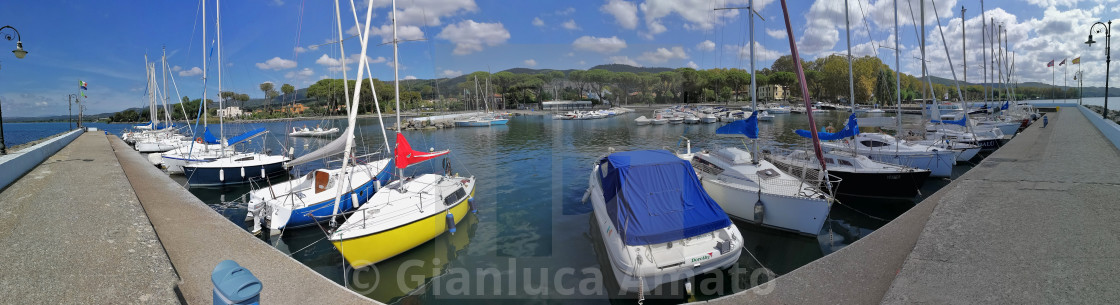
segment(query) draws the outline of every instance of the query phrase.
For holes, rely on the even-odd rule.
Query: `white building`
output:
[[[226,108],[217,110],[217,116],[224,118],[238,117],[244,115],[244,111],[235,106],[231,106]]]

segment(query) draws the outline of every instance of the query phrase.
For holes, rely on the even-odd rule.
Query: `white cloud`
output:
[[[193,76],[200,75],[204,72],[201,68],[197,67],[192,67],[191,69],[183,70],[178,73],[181,76]]]
[[[581,59],[578,63],[578,65],[582,66],[586,66],[586,61],[582,60]]]
[[[531,67],[533,67],[537,65],[537,62],[533,59],[528,59],[523,62],[526,66]]]
[[[259,69],[266,70],[279,70],[288,69],[296,67],[296,62],[291,60],[283,59],[279,57],[275,57],[262,63],[256,63],[256,65]]]
[[[696,49],[702,51],[711,51],[715,49],[715,43],[710,40],[706,40],[702,42],[698,44],[697,43]]]
[[[307,51],[307,49],[303,47],[299,46],[297,46],[293,48],[293,51],[298,54],[299,53],[303,53]]]
[[[535,17],[532,22],[532,25],[539,27],[543,27],[545,25],[543,20],[541,18],[537,17]]]
[[[182,70],[183,68],[181,66],[175,65],[177,66],[173,66],[171,69],[172,72],[177,72]]]
[[[637,67],[641,67],[642,66],[627,56],[612,56],[608,58],[609,62],[615,64],[623,64]]]
[[[556,11],[555,14],[563,16],[564,15],[569,15],[575,12],[577,10],[573,7],[568,7],[568,8],[561,10]]]
[[[479,23],[472,20],[467,20],[459,22],[460,23],[448,25],[436,36],[456,44],[452,54],[462,55],[484,50],[484,46],[495,46],[504,43],[510,38],[510,34],[501,23]]]
[[[673,59],[687,59],[688,56],[681,46],[676,46],[669,49],[663,48],[659,48],[652,52],[645,52],[640,55],[638,59],[655,64],[661,64]]]
[[[443,18],[455,16],[471,12],[478,11],[478,7],[474,0],[410,0],[408,1],[398,1],[397,6],[397,13],[398,25],[425,26],[441,26]],[[388,0],[374,0],[373,3],[375,9],[391,7],[392,2]],[[363,12],[365,7],[359,5]]]
[[[561,26],[566,29],[571,30],[579,30],[580,28],[573,19],[570,19],[570,20],[563,22]]]
[[[317,59],[315,63],[326,66],[331,67],[336,67],[341,65],[341,60],[332,58],[326,54],[322,54],[320,58]]]
[[[637,6],[633,3],[622,0],[610,0],[600,8],[600,11],[607,13],[614,16],[616,22],[625,29],[636,29],[638,23]]]
[[[786,33],[784,29],[772,29],[766,28],[765,30],[767,35],[775,39],[787,39],[787,37]]]
[[[730,0],[716,1],[714,5],[710,0],[647,0],[639,6],[643,15],[647,29],[643,36],[650,38],[667,30],[662,19],[671,14],[677,14],[685,21],[684,28],[691,30],[709,30],[739,15],[739,10],[729,10],[713,11],[712,7],[744,6],[749,0]],[[762,11],[774,0],[758,0],[754,2],[755,10]]]
[[[284,76],[289,79],[307,79],[314,75],[314,71],[309,68],[304,68],[299,70],[287,72]]]
[[[616,36],[613,36],[608,38],[604,37],[582,36],[573,41],[573,48],[576,50],[587,51],[591,51],[606,54],[615,53],[627,47],[626,42]]]
[[[699,67],[695,62],[691,61],[689,61],[687,65],[687,67],[694,69],[699,69]]]
[[[403,41],[408,40],[417,40],[424,39],[424,33],[420,27],[411,25],[397,25],[397,35],[398,39]],[[370,36],[380,36],[382,44],[383,43],[391,42],[393,37],[393,30],[392,25],[383,25],[379,27],[370,27]],[[353,26],[345,32],[349,35],[358,35],[361,29],[357,26]]]
[[[756,55],[756,60],[762,61],[773,60],[777,59],[784,54],[777,51],[768,49],[756,41],[754,44]],[[746,58],[750,57],[750,48],[747,46],[729,45],[724,48],[729,51],[736,52],[739,57]]]
[[[439,73],[439,76],[442,77],[452,78],[457,77],[464,74],[461,70],[455,70],[445,69]]]
[[[407,75],[409,76],[406,76],[402,79],[409,80],[413,80],[418,79],[417,77],[412,75]]]
[[[277,6],[281,6],[285,4],[286,3],[282,0],[272,0],[271,3],[271,5]]]

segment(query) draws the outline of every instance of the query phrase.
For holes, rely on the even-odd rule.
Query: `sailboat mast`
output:
[[[966,22],[964,15],[967,9],[962,5],[961,9],[962,35],[962,78],[963,82],[967,84],[967,63],[966,40],[966,36],[965,32],[966,28],[965,22]],[[968,111],[967,105],[964,106],[967,113],[967,109]]]
[[[208,60],[206,33],[207,35],[206,4],[207,0],[203,0],[202,3],[202,25],[203,29],[202,34],[202,64],[203,76],[202,78],[204,86],[203,88],[204,92],[200,101],[200,106],[202,110],[202,117],[204,130],[206,130],[208,123],[208,113],[206,100],[207,92],[207,82]],[[206,149],[208,146],[204,146]]]
[[[753,0],[748,1],[748,15],[750,46],[750,57],[751,81],[751,95],[752,109],[757,113],[758,109],[757,105],[755,75],[756,72],[755,67],[755,52],[754,21],[754,11]],[[759,164],[759,155],[757,143],[757,139],[752,139],[752,164]]]
[[[217,50],[218,84],[218,102],[219,110],[223,109],[223,99],[221,98],[222,84],[222,47],[221,41],[222,37],[221,33],[220,14],[220,0],[216,0],[216,36],[217,40],[216,44]],[[219,138],[222,146],[225,147],[227,144],[224,135],[224,120],[223,116],[219,115],[220,130],[220,134]]]
[[[163,97],[163,105],[164,109],[165,117],[168,123],[173,123],[169,103],[169,99],[167,83],[167,64],[166,47],[164,46],[162,50],[162,57],[161,61],[163,78],[162,77],[163,85],[163,91],[161,92]]]
[[[393,43],[394,77],[394,89],[395,95],[394,95],[396,106],[397,128],[398,135],[402,133],[400,115],[401,109],[399,95],[400,97],[399,82],[399,58],[397,24],[397,12],[396,1],[392,1],[392,12],[393,38],[392,45]],[[403,178],[403,168],[398,168],[399,176]],[[368,17],[367,15],[367,27],[368,25]]]
[[[850,24],[850,19],[849,14],[850,8],[848,5],[848,0],[845,0],[845,22],[847,46],[848,63],[849,89],[850,109],[853,114],[856,110],[855,99],[854,84],[853,63],[854,59],[852,55],[851,47]],[[753,47],[753,41],[752,43],[752,49]]]
[[[987,29],[986,13],[983,0],[980,1],[981,9],[982,33],[982,65],[985,67],[982,71],[984,85],[983,83],[982,87],[984,104],[987,105],[989,100],[988,73],[989,68],[987,64],[988,63],[987,54],[987,47],[986,43],[988,38],[987,34],[988,28]]]
[[[811,102],[804,72],[794,37],[792,25],[789,18],[788,8],[785,0],[781,0],[781,4],[786,28],[786,31],[793,59],[796,74],[800,83],[800,88],[806,109],[806,113],[808,118],[811,132],[810,131],[816,157],[819,163],[820,169],[823,173],[827,173],[827,169],[820,143],[820,139],[817,132],[817,127],[811,111]],[[828,183],[828,174],[825,175],[825,182]]]
[[[364,30],[360,33],[362,36],[360,42],[362,46],[360,55],[358,72],[352,99],[353,104],[348,107],[348,127],[345,132],[346,142],[343,154],[341,173],[346,175],[348,166],[351,158],[351,152],[354,142],[354,131],[356,124],[356,119],[358,108],[358,103],[360,96],[363,75],[366,70],[361,68],[367,64],[367,57],[366,55],[368,43],[369,27],[373,5],[368,5],[366,19],[364,26]],[[338,213],[340,202],[344,187],[349,183],[349,181],[343,182],[340,175],[334,203],[334,214]],[[332,227],[335,223],[335,220],[332,216],[331,223]],[[399,129],[399,111],[398,113],[398,131]],[[336,0],[336,15],[337,11],[337,0]],[[343,73],[346,73],[344,68]],[[348,87],[348,84],[343,85]],[[340,45],[342,44],[340,39]]]
[[[902,127],[901,92],[900,71],[900,54],[899,50],[900,46],[898,31],[898,17],[897,0],[893,0],[894,8],[894,12],[895,16],[894,20],[895,40],[895,48],[896,70],[895,68],[896,76],[896,96],[897,118],[898,129],[901,133]]]
[[[939,15],[937,12],[936,3],[933,1],[933,8],[938,24],[938,29],[942,39],[944,49],[946,54],[946,58],[949,64],[950,70],[953,76],[955,86],[964,112],[963,117],[965,121],[965,127],[969,133],[973,133],[968,120],[968,112],[966,100],[957,77],[950,54],[949,48],[948,48],[945,36],[940,23]],[[974,140],[975,138],[975,134],[973,134]]]

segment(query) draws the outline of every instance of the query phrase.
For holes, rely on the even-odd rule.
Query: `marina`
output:
[[[1109,205],[1120,198],[1120,126],[1108,109],[1108,69],[1090,68],[1091,79],[1104,78],[1103,97],[1083,98],[1081,56],[1049,61],[1050,83],[1035,82],[1036,41],[1051,34],[1039,30],[1017,37],[1018,18],[1037,18],[1016,8],[985,10],[966,23],[966,6],[938,11],[936,0],[864,3],[787,7],[787,0],[729,8],[717,0],[701,14],[684,7],[667,9],[652,0],[610,0],[597,10],[626,30],[608,38],[577,34],[602,32],[603,25],[585,20],[585,5],[508,3],[508,10],[545,9],[524,28],[507,19],[478,23],[479,3],[371,3],[340,5],[273,2],[261,11],[287,22],[286,10],[299,12],[292,54],[246,65],[246,54],[292,47],[244,36],[264,20],[243,17],[247,4],[199,0],[196,15],[164,17],[179,30],[194,22],[186,44],[176,38],[122,73],[96,68],[77,72],[112,76],[80,80],[64,110],[78,109],[76,121],[25,92],[44,77],[38,72],[14,85],[0,82],[1,98],[21,115],[15,124],[0,122],[0,298],[8,303],[309,304],[613,304],[1118,303],[1116,213]],[[14,26],[2,26],[0,40],[17,41],[13,56],[57,57],[55,42],[29,39],[29,49]],[[707,39],[695,45],[643,49],[635,40],[668,41],[670,37]],[[533,37],[574,39],[570,47],[535,47],[522,38],[528,30]],[[1109,59],[1110,23],[1096,22],[1085,45],[1102,40]],[[609,62],[585,69],[553,70],[559,58]],[[1058,85],[1055,65],[1076,68],[1076,87]],[[846,45],[805,29],[803,23],[845,33]],[[97,108],[135,106],[115,113],[87,114],[87,105]],[[767,37],[756,40],[755,17],[767,23]],[[106,61],[138,61],[141,53],[121,54]],[[1050,19],[1060,4],[1036,4]],[[723,40],[725,27],[742,41]],[[242,92],[259,89],[261,100]],[[965,27],[983,29],[970,38]],[[495,74],[488,61],[501,61]]]

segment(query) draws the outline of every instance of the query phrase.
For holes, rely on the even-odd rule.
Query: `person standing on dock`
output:
[[[1043,116],[1043,124],[1042,128],[1045,128],[1048,124],[1048,116],[1044,115]]]

